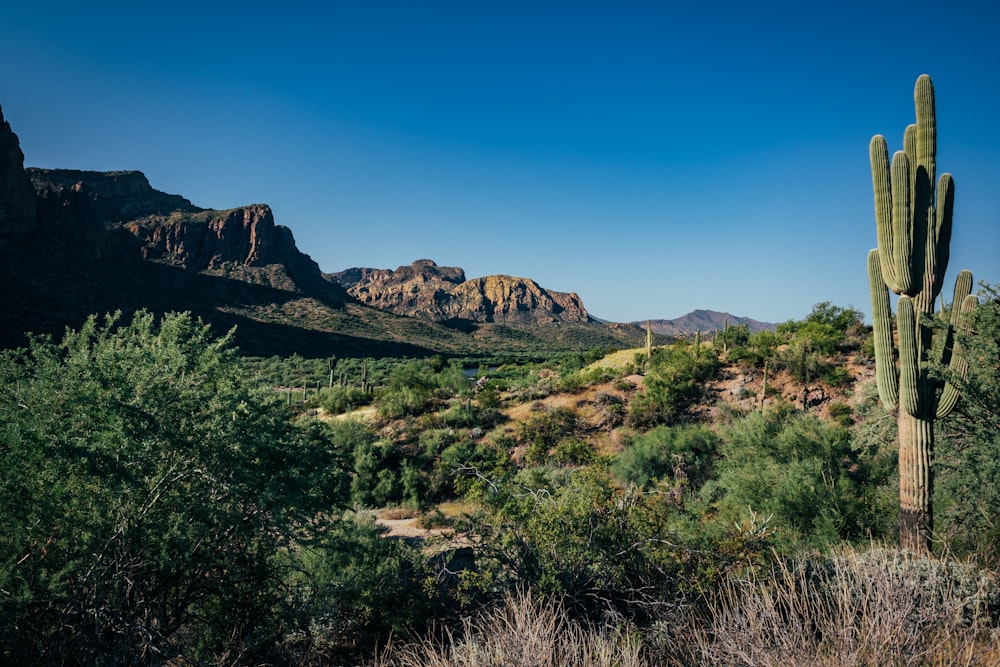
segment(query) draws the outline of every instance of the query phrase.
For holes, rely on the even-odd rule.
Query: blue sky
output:
[[[615,321],[674,318],[700,307],[774,322],[802,318],[821,300],[870,312],[864,258],[876,241],[867,147],[872,134],[885,133],[891,151],[901,147],[903,128],[914,119],[912,89],[918,74],[931,74],[937,94],[939,169],[956,177],[956,208],[950,276],[967,267],[979,281],[1000,282],[1000,10],[996,2],[839,2],[531,2],[209,2],[75,2],[13,3],[0,23],[0,107],[18,134],[29,166],[144,171],[154,187],[214,209],[264,202],[327,273],[357,266],[392,268],[423,258],[465,269],[469,277],[500,273],[530,277],[548,289],[578,292],[591,314]]]

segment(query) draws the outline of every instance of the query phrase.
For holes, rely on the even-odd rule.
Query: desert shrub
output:
[[[553,459],[557,464],[566,465],[581,465],[591,462],[595,456],[594,448],[590,444],[583,440],[568,438],[559,442],[556,446],[553,453]]]
[[[995,508],[1000,507],[1000,359],[1000,286],[984,286],[981,297],[986,301],[973,312],[968,330],[958,332],[957,339],[969,362],[968,372],[964,378],[939,366],[936,373],[947,378],[960,388],[962,397],[954,414],[938,423],[943,437],[937,438],[935,504],[939,527],[949,546],[963,553],[971,553],[996,566],[1000,563],[1000,522]]]
[[[636,613],[645,605],[664,599],[675,583],[670,576],[672,554],[658,548],[666,528],[660,498],[644,496],[639,490],[617,491],[607,474],[592,468],[563,477],[531,479],[532,475],[520,475],[526,486],[508,486],[490,498],[492,510],[475,528],[484,539],[477,560],[478,570],[467,577],[468,583],[486,590],[511,590],[518,585],[528,585],[546,593],[561,594],[578,613],[599,615],[604,612]]]
[[[718,332],[718,336],[715,342],[715,346],[720,349],[731,351],[745,347],[748,343],[750,339],[749,325],[745,324],[739,324],[737,325],[729,326]]]
[[[854,332],[863,327],[863,313],[852,308],[843,308],[833,305],[829,302],[823,302],[815,305],[809,315],[802,321],[790,321],[777,326],[777,334],[793,341],[800,341],[810,349],[822,355],[831,355],[844,345],[848,332]]]
[[[548,456],[551,450],[563,439],[572,437],[576,434],[579,425],[576,413],[567,408],[557,407],[536,414],[519,426],[518,438],[527,445],[526,459],[530,463],[539,463],[544,461]]]
[[[887,469],[870,465],[871,453],[854,450],[849,431],[836,423],[822,420],[811,413],[794,412],[788,405],[779,405],[763,412],[752,412],[721,430],[720,458],[716,465],[718,477],[704,485],[702,497],[710,500],[722,519],[737,519],[750,510],[773,517],[773,524],[790,540],[821,544],[833,543],[841,539],[856,540],[882,536],[890,520],[883,513],[886,504],[875,500],[885,493]]]
[[[431,465],[425,502],[438,502],[455,499],[465,492],[471,482],[478,475],[491,475],[506,465],[506,454],[503,450],[488,442],[476,443],[466,436],[455,439],[443,449]]]
[[[325,410],[333,414],[341,414],[369,404],[372,398],[370,394],[362,391],[359,387],[351,386],[334,386],[320,391],[319,404]]]
[[[428,619],[429,598],[424,592],[424,582],[429,573],[420,551],[401,540],[384,538],[385,529],[376,524],[372,514],[350,512],[331,521],[308,542],[298,548],[298,568],[290,580],[299,599],[297,630],[291,633],[290,641],[307,642],[314,652],[356,640],[358,636],[374,636],[389,630],[419,627],[421,619]]]
[[[853,410],[850,405],[842,402],[832,402],[828,408],[828,414],[830,418],[836,421],[846,428],[850,428],[854,423],[853,414]]]
[[[853,385],[854,378],[846,367],[841,365],[830,365],[823,370],[820,377],[825,384],[832,387],[843,387]]]
[[[675,422],[688,416],[690,410],[704,395],[706,382],[715,376],[719,368],[719,361],[712,350],[703,350],[699,353],[695,348],[678,343],[668,348],[659,348],[654,351],[645,380],[645,391],[634,398],[630,405],[630,418],[636,425],[650,425]]]
[[[698,597],[715,586],[731,572],[756,568],[767,563],[773,548],[773,530],[756,517],[736,522],[707,523],[700,517],[685,512],[668,494],[648,493],[637,487],[620,488],[605,468],[595,466],[573,472],[564,468],[537,468],[521,470],[515,477],[496,481],[478,496],[482,513],[472,518],[472,532],[479,538],[474,568],[463,574],[463,590],[482,599],[524,585],[547,594],[561,594],[571,612],[578,618],[598,619],[615,616],[645,623],[662,611]]]
[[[824,355],[814,347],[811,339],[803,337],[794,337],[790,343],[779,350],[776,357],[775,368],[788,370],[793,379],[800,384],[809,384],[816,381],[829,370],[829,366]]]
[[[399,463],[393,442],[389,440],[381,440],[377,441],[372,438],[359,438],[353,452],[353,474],[350,485],[351,501],[355,507],[378,506],[401,501],[401,488],[399,484]]]
[[[488,429],[504,420],[504,414],[496,407],[484,407],[478,400],[474,401],[470,398],[458,400],[454,400],[445,412],[441,413],[439,419],[445,425],[451,428],[473,428]]]
[[[778,338],[774,331],[768,330],[763,330],[749,336],[745,343],[728,349],[728,359],[733,362],[738,361],[757,368],[762,368],[764,363],[775,356],[778,345]]]
[[[419,360],[406,360],[398,363],[392,368],[384,385],[378,392],[379,415],[389,419],[423,414],[432,408],[436,402],[453,397],[469,397],[472,393],[472,386],[462,367],[461,363],[454,359],[446,365],[438,356],[429,359]]]
[[[68,331],[59,344],[36,337],[27,350],[0,354],[0,467],[0,508],[5,524],[0,541],[0,656],[9,664],[136,663],[159,660],[196,663],[224,653],[261,651],[275,632],[282,595],[280,553],[299,537],[298,530],[318,511],[342,500],[333,496],[344,486],[334,478],[342,468],[322,430],[295,428],[268,391],[248,382],[226,337],[218,338],[185,313],[156,317],[141,311],[127,322],[116,317],[88,319],[79,331]]]
[[[683,425],[679,426],[660,426],[635,437],[615,459],[612,469],[617,479],[623,482],[645,487],[655,480],[670,478],[676,481],[684,480],[685,484],[697,488],[708,478],[719,439],[715,433],[704,425]]]

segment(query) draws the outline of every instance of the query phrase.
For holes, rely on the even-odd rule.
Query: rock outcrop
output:
[[[324,279],[316,262],[298,250],[291,232],[287,227],[276,225],[272,211],[267,205],[258,204],[220,211],[199,208],[183,197],[164,193],[153,188],[144,174],[137,171],[101,172],[55,169],[27,169],[37,195],[39,228],[63,239],[72,239],[78,251],[92,257],[101,257],[118,249],[139,254],[142,259],[164,263],[193,272],[203,272],[286,289],[319,288],[328,298],[334,291],[336,301],[342,301],[344,293]],[[267,271],[254,270],[270,267]]]
[[[25,232],[33,228],[35,221],[35,193],[31,182],[24,169],[24,156],[17,136],[4,118],[0,108],[0,234]]]
[[[566,322],[586,322],[591,319],[576,293],[565,293],[546,290],[530,279],[501,275],[493,275],[467,280],[463,269],[456,267],[440,267],[430,260],[423,259],[395,270],[363,268],[353,268],[330,276],[362,303],[398,314],[419,317],[439,322],[455,321],[490,322],[517,325]]]

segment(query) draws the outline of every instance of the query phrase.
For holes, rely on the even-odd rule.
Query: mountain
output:
[[[643,332],[630,325],[609,326],[589,320],[577,296],[546,292],[531,280],[496,277],[466,281],[461,269],[440,269],[435,280],[457,290],[442,301],[442,315],[407,314],[403,301],[393,307],[367,305],[320,271],[317,263],[297,248],[291,230],[278,224],[266,203],[221,210],[202,209],[181,196],[157,191],[139,171],[98,172],[61,169],[24,169],[20,141],[0,112],[0,324],[0,348],[23,345],[28,331],[59,336],[67,326],[78,327],[90,313],[190,311],[221,332],[236,327],[236,343],[244,353],[261,356],[297,354],[310,357],[384,356],[473,355],[585,349],[598,346],[629,346],[640,342]],[[425,274],[430,268],[422,265],[414,273]]]
[[[659,334],[676,337],[685,337],[694,335],[698,331],[705,333],[717,330],[721,330],[726,326],[747,325],[751,334],[764,330],[775,330],[776,324],[758,321],[750,318],[735,316],[727,313],[699,309],[675,319],[668,319],[650,320],[650,325],[653,332]],[[638,326],[645,327],[645,322],[634,322]]]
[[[592,321],[576,293],[565,293],[546,290],[530,279],[503,275],[493,275],[467,280],[463,269],[456,267],[441,267],[431,260],[423,259],[395,270],[363,268],[354,268],[328,275],[361,302],[380,309],[458,326],[474,323],[498,323],[519,326],[568,322],[583,323]]]

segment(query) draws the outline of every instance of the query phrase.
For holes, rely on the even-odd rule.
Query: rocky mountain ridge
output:
[[[531,280],[497,276],[467,281],[462,270],[417,263],[406,281],[403,272],[382,278],[387,283],[427,283],[408,296],[387,296],[372,307],[350,295],[297,248],[290,229],[276,224],[272,210],[262,203],[222,211],[201,209],[183,197],[157,191],[140,171],[99,172],[62,169],[25,169],[19,139],[0,115],[0,313],[0,348],[24,344],[26,331],[59,335],[66,326],[76,327],[91,313],[188,310],[222,332],[236,326],[236,342],[244,352],[262,356],[297,353],[307,356],[475,354],[632,345],[642,339],[639,328],[628,325],[611,326],[589,320],[577,296],[546,292]],[[358,269],[355,282],[373,284],[378,271]],[[428,291],[439,310],[422,314]],[[350,271],[339,274],[348,284]],[[412,310],[416,317],[395,314]]]
[[[440,267],[433,260],[423,259],[395,269],[354,268],[328,275],[362,303],[398,314],[422,318],[445,323],[467,322],[474,323],[492,322],[516,325],[569,322],[587,322],[592,321],[578,295],[546,290],[530,279],[505,275],[492,275],[468,280],[460,267]]]

